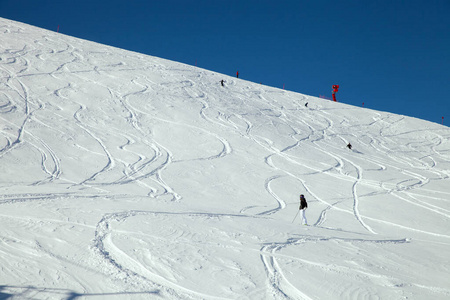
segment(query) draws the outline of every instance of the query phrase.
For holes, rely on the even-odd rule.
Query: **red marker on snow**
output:
[[[337,101],[336,98],[335,93],[338,92],[339,86],[340,85],[334,85],[332,86],[333,90],[332,93],[333,101],[337,102],[335,101]]]

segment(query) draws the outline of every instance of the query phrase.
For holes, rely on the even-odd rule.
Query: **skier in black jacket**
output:
[[[300,196],[300,205],[299,210],[301,211],[302,223],[304,225],[308,225],[307,222],[306,216],[305,214],[305,210],[306,210],[308,206],[305,198],[303,194],[301,195]]]

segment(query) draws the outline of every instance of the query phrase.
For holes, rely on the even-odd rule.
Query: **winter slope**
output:
[[[0,18],[0,164],[0,299],[373,299],[448,299],[450,295],[450,200],[450,129],[439,125],[402,116],[359,108],[264,86],[181,64],[84,41]],[[310,206],[306,213],[311,227],[301,227],[298,217],[293,225],[299,193],[304,193]],[[348,141],[354,145],[354,152],[344,148]],[[220,79],[226,79],[226,87],[220,87]]]

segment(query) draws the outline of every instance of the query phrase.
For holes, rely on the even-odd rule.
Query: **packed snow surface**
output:
[[[0,299],[379,299],[450,299],[450,129],[441,125],[390,113],[360,108],[261,85],[199,68],[89,42],[0,18]],[[298,211],[300,193],[309,201],[306,216],[310,226],[302,226]]]

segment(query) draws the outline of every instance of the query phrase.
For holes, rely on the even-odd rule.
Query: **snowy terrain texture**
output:
[[[448,127],[400,115],[360,108],[261,85],[199,68],[89,42],[0,18],[0,299],[355,299],[450,299],[450,131]],[[304,194],[309,204],[306,214],[310,226],[303,226],[297,214],[300,194]],[[354,149],[345,148],[350,141]]]

